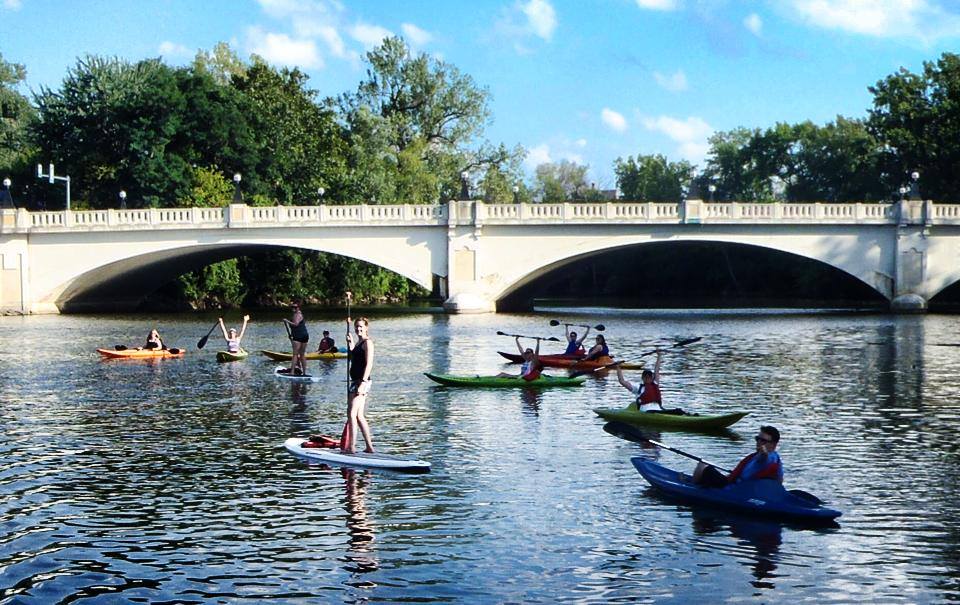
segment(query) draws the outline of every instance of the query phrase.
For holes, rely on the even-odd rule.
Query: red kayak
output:
[[[614,363],[613,359],[609,357],[601,357],[596,360],[587,361],[576,355],[557,354],[553,355],[540,355],[539,358],[544,367],[549,367],[564,368],[575,371],[588,370],[593,370]],[[522,363],[522,355],[503,352],[499,352],[500,355],[514,363]],[[643,369],[643,363],[624,363],[620,365],[624,369]]]

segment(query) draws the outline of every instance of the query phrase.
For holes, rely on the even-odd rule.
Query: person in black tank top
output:
[[[351,318],[347,318],[348,333],[346,337],[350,365],[350,385],[348,389],[347,417],[341,438],[341,451],[353,454],[356,450],[356,435],[358,427],[366,443],[366,452],[370,453],[374,452],[373,440],[365,414],[366,401],[371,387],[371,375],[374,358],[374,343],[369,337],[369,320],[362,316],[352,323],[359,342],[354,346],[354,337],[349,331]]]

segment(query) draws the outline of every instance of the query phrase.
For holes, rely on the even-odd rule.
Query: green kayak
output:
[[[583,376],[577,377],[558,377],[542,375],[538,379],[529,381],[518,378],[512,378],[493,376],[459,376],[443,374],[424,373],[427,377],[436,382],[448,386],[496,388],[538,388],[560,386],[581,386],[587,378]]]
[[[221,363],[227,362],[238,361],[247,358],[250,354],[242,349],[241,351],[234,353],[226,351],[218,351],[216,355],[217,361]]]
[[[620,409],[597,408],[592,411],[607,420],[664,428],[669,428],[699,430],[719,429],[728,427],[748,415],[748,412],[738,412],[722,415],[676,414],[652,412],[639,412],[633,404],[626,408]]]

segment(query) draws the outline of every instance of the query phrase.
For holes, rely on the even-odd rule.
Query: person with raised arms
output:
[[[660,373],[662,358],[662,352],[658,350],[655,366],[652,372],[648,369],[642,370],[640,383],[634,384],[625,379],[620,363],[616,365],[618,380],[621,385],[635,395],[635,404],[639,412],[663,411],[662,398],[659,386]]]
[[[569,330],[570,324],[565,325],[567,329],[567,346],[564,352],[565,355],[584,355],[585,353],[583,343],[590,330],[588,325],[582,336],[578,340],[576,331]]]
[[[693,482],[708,487],[720,488],[730,484],[745,481],[761,479],[773,479],[783,483],[783,469],[780,457],[776,451],[780,438],[780,432],[773,426],[766,425],[760,427],[759,433],[755,437],[756,451],[743,458],[729,475],[725,475],[714,467],[703,462],[699,462],[693,473]]]
[[[358,341],[355,346],[353,336],[350,331],[351,320],[348,316],[346,339],[350,365],[349,373],[350,383],[348,389],[347,416],[340,443],[341,451],[345,453],[356,453],[356,434],[358,427],[366,443],[365,453],[374,453],[374,446],[368,422],[365,416],[365,409],[368,395],[372,385],[371,375],[374,361],[374,342],[369,336],[369,320],[363,316],[352,322]]]
[[[238,335],[236,328],[226,329],[224,322],[222,317],[218,318],[220,328],[227,346],[227,352],[232,353],[240,353],[242,350],[241,343],[245,330],[250,319],[250,315],[243,315],[243,323]]]
[[[536,339],[536,349],[529,348],[524,349],[520,342],[520,336],[516,336],[516,345],[523,359],[519,376],[513,374],[500,372],[497,376],[503,378],[521,378],[528,381],[532,381],[540,378],[543,366],[539,358],[540,337]]]
[[[162,350],[166,348],[161,338],[157,329],[152,329],[150,332],[142,349],[152,350],[153,349]]]

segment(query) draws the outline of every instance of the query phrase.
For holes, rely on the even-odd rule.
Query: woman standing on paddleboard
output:
[[[353,454],[356,450],[356,434],[358,426],[366,443],[366,452],[373,454],[374,450],[371,433],[365,414],[366,401],[371,387],[371,375],[374,358],[374,343],[369,337],[369,319],[362,317],[353,322],[353,327],[359,341],[354,347],[353,336],[349,331],[351,320],[347,317],[347,346],[350,357],[350,383],[348,390],[347,418],[343,431],[340,445],[343,452]]]
[[[292,345],[292,354],[291,365],[288,371],[283,373],[288,373],[292,375],[302,375],[306,373],[305,353],[307,344],[309,340],[309,335],[303,314],[299,302],[292,303],[292,316],[291,320],[283,319],[282,321],[287,325]]]

